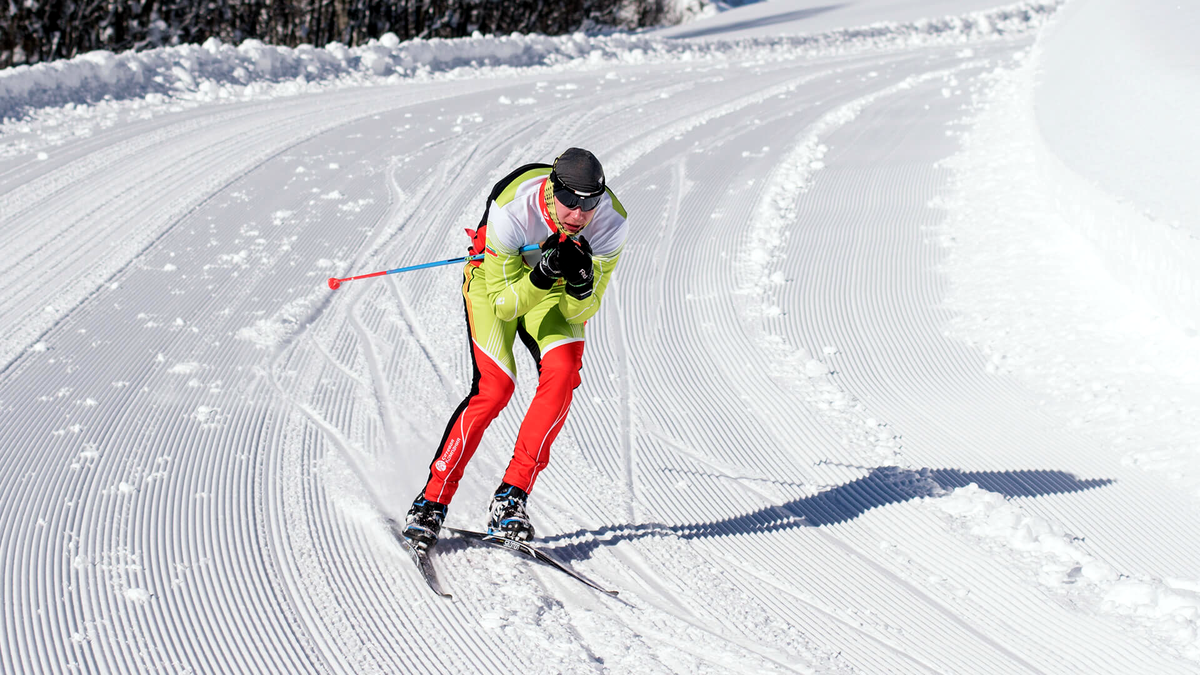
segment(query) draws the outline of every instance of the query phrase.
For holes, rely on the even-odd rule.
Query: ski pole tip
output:
[[[340,287],[340,280],[332,277],[328,279],[328,284],[331,289],[335,290]]]

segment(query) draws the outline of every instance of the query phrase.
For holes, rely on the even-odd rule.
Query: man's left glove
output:
[[[562,271],[562,277],[565,281],[567,294],[576,299],[582,300],[591,296],[593,292],[593,268],[592,253],[590,245],[584,237],[576,239],[567,239],[559,249],[559,260]]]

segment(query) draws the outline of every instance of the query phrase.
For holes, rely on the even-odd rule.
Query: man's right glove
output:
[[[569,239],[561,245],[559,257],[567,294],[578,300],[583,300],[589,297],[593,292],[593,265],[591,248],[585,237],[577,239]]]
[[[560,254],[566,235],[561,233],[556,233],[549,236],[541,245],[541,258],[529,273],[529,281],[536,287],[543,290],[549,290],[558,278],[562,277],[562,270]]]

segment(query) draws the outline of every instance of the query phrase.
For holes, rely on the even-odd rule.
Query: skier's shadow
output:
[[[583,529],[542,538],[540,543],[565,562],[588,559],[598,547],[653,536],[671,536],[683,539],[696,539],[836,524],[850,520],[873,508],[939,494],[974,483],[981,489],[1011,497],[1029,497],[1082,491],[1113,484],[1113,479],[1080,479],[1067,472],[1054,470],[1030,470],[967,472],[956,469],[905,469],[897,467],[879,467],[871,470],[867,476],[813,495],[738,516],[705,523],[677,525],[650,523],[607,526],[592,530]]]

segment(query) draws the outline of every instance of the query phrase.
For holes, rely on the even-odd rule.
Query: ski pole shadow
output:
[[[1081,479],[1065,471],[1051,470],[980,471],[971,472],[954,469],[907,469],[889,466],[873,468],[867,476],[810,496],[763,508],[747,514],[704,523],[686,524],[643,523],[607,526],[592,530],[584,529],[543,538],[539,543],[565,562],[588,559],[600,547],[648,537],[668,536],[683,539],[697,539],[837,524],[856,518],[871,509],[923,497],[938,496],[973,483],[982,489],[1012,497],[1030,497],[1079,492],[1113,484],[1113,479]]]

